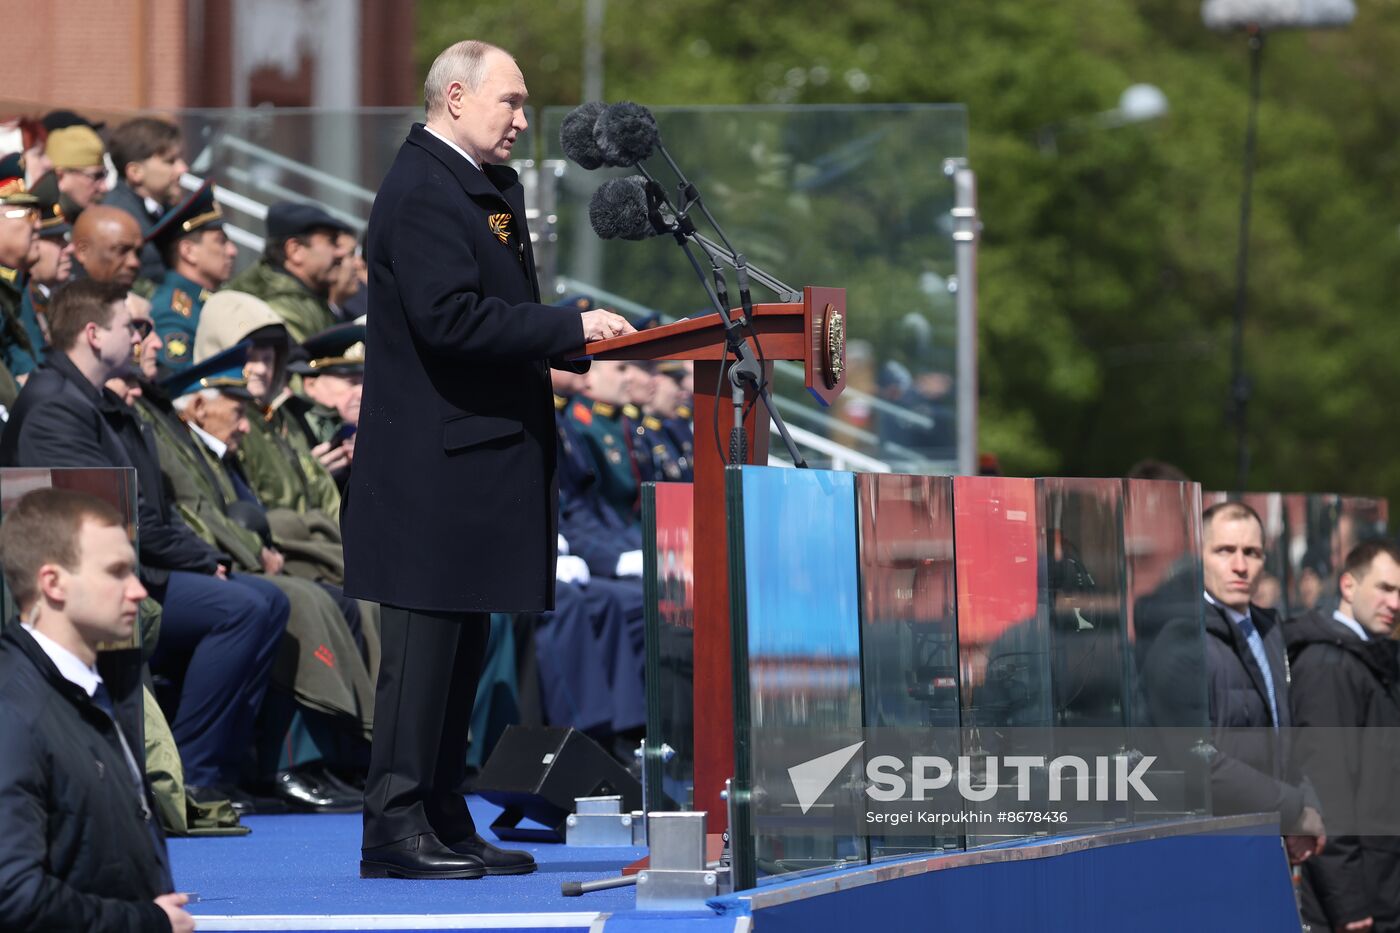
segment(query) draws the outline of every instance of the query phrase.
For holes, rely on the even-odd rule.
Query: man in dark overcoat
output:
[[[467,41],[451,46],[436,59],[425,83],[426,125],[414,125],[381,186],[372,210],[367,241],[370,276],[366,367],[355,460],[342,505],[347,594],[382,603],[382,657],[376,693],[376,726],[365,798],[361,875],[370,877],[467,878],[532,871],[534,861],[525,853],[504,852],[480,840],[461,793],[468,725],[487,640],[489,613],[548,610],[553,604],[556,533],[555,440],[548,365],[591,341],[631,331],[625,319],[608,311],[580,312],[541,304],[518,175],[502,165],[525,126],[525,81],[511,55],[484,43]]]

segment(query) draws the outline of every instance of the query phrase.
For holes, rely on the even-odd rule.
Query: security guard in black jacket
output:
[[[8,511],[0,528],[0,561],[24,623],[9,625],[0,640],[0,820],[0,921],[6,929],[57,931],[190,931],[195,927],[183,894],[174,894],[169,862],[144,771],[144,750],[138,734],[119,723],[111,693],[98,668],[98,645],[131,638],[140,600],[147,594],[135,573],[135,556],[122,515],[106,501],[70,490],[40,489],[29,493]]]
[[[1313,610],[1284,625],[1292,666],[1292,707],[1295,724],[1302,727],[1297,747],[1300,764],[1317,788],[1333,831],[1323,852],[1302,865],[1301,914],[1317,929],[1343,929],[1370,919],[1373,931],[1400,931],[1400,799],[1395,792],[1400,770],[1400,660],[1392,634],[1400,611],[1400,547],[1389,541],[1367,541],[1357,546],[1346,559],[1339,581],[1340,606],[1333,613]]]

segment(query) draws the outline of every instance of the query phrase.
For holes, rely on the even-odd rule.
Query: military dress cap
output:
[[[54,239],[66,239],[72,231],[72,225],[65,213],[55,179],[51,181],[52,175],[36,184],[32,192],[37,199],[40,215],[39,226],[37,232],[40,237]]]
[[[244,373],[244,366],[252,341],[246,340],[162,380],[160,385],[172,399],[206,389],[216,389],[241,399],[251,399]]]
[[[58,129],[49,133],[45,146],[45,153],[56,169],[78,169],[104,166],[103,156],[105,147],[101,139],[93,129],[84,125],[75,125]]]
[[[26,189],[23,157],[19,152],[0,158],[0,204],[29,206],[38,204],[38,198]]]
[[[286,201],[270,204],[266,217],[266,228],[268,240],[281,241],[321,229],[326,229],[354,233],[354,229],[345,222],[335,217],[317,205]]]
[[[288,365],[288,370],[304,376],[360,374],[364,372],[366,325],[357,323],[346,323],[337,325],[307,339],[301,346],[302,354]]]
[[[162,251],[172,242],[186,235],[208,229],[223,229],[223,213],[215,198],[213,181],[207,178],[202,184],[179,203],[167,211],[146,234],[146,240],[155,243]]]

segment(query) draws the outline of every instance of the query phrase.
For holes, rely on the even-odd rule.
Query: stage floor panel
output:
[[[310,815],[247,816],[252,833],[244,837],[172,838],[169,844],[176,889],[199,894],[199,902],[190,908],[202,929],[530,929],[587,928],[598,914],[632,909],[635,899],[631,888],[609,889],[574,898],[563,898],[559,886],[566,880],[586,881],[616,876],[622,867],[646,854],[642,847],[580,848],[548,843],[502,843],[532,852],[540,868],[531,875],[448,881],[360,879],[358,873],[361,821],[359,815]],[[496,841],[488,827],[501,808],[472,796],[468,803],[484,838]],[[295,916],[295,926],[275,925]],[[235,916],[243,926],[226,925]]]

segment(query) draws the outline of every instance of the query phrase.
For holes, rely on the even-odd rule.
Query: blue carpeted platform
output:
[[[250,837],[171,841],[176,884],[202,898],[193,908],[202,930],[561,930],[721,933],[761,928],[766,933],[819,933],[857,929],[1084,930],[1122,927],[1164,933],[1184,929],[1300,929],[1275,816],[1179,820],[1074,836],[1031,839],[965,852],[910,858],[761,883],[758,888],[715,898],[687,913],[637,912],[633,888],[610,889],[572,899],[561,896],[560,882],[610,877],[644,853],[640,848],[569,848],[563,845],[529,844],[542,869],[533,875],[462,881],[361,880],[358,876],[359,816],[255,816]],[[479,826],[487,826],[499,810],[487,802],[468,798]]]
[[[576,898],[563,898],[559,885],[566,880],[592,880],[617,875],[621,867],[645,855],[645,848],[572,848],[559,844],[508,843],[531,852],[541,867],[535,874],[459,881],[364,880],[358,876],[361,817],[357,815],[293,815],[248,817],[251,835],[231,838],[171,839],[170,850],[177,889],[197,893],[201,900],[190,908],[197,915],[382,915],[592,913],[630,909],[634,900],[631,888],[605,890]],[[495,839],[487,828],[500,809],[474,796],[467,801],[484,837]]]

